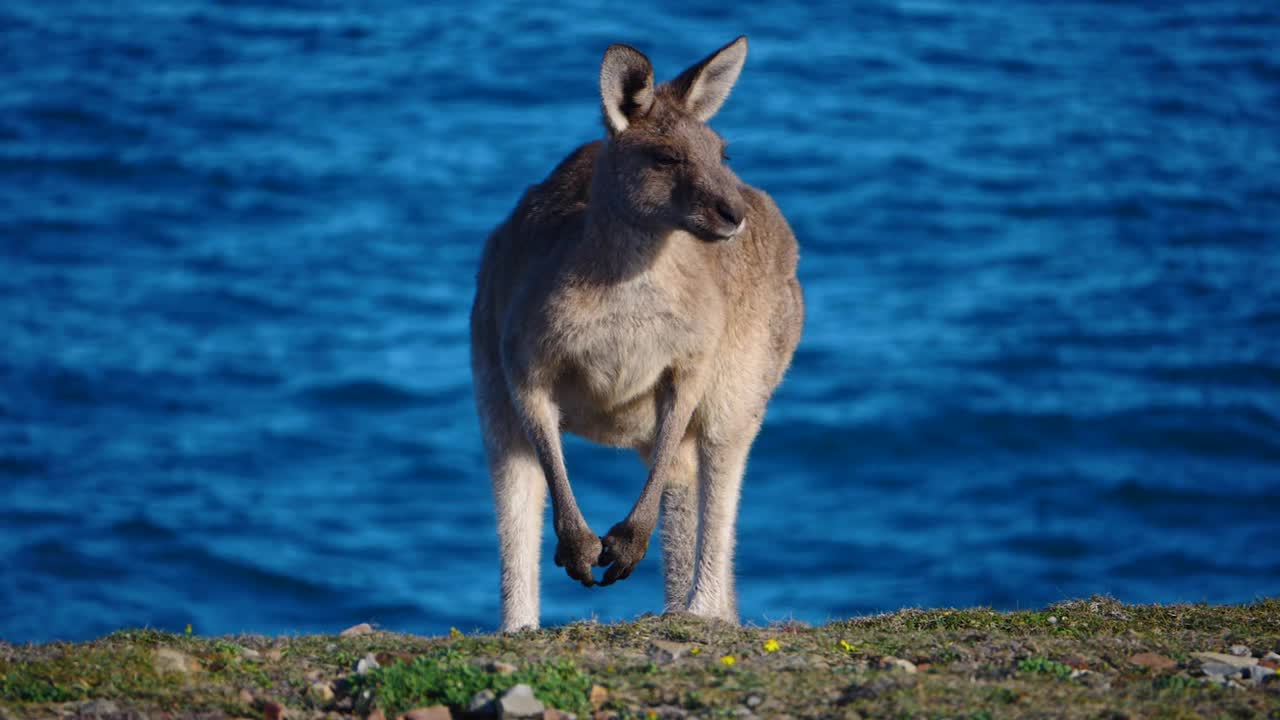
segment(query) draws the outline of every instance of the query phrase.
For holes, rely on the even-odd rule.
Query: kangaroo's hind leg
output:
[[[661,529],[665,592],[665,612],[687,612],[695,572],[698,520],[697,465],[697,447],[692,437],[686,437],[679,447],[673,468],[661,498]]]
[[[494,494],[501,569],[502,631],[509,632],[525,628],[538,628],[540,618],[539,567],[546,488],[546,482],[535,453],[518,423],[507,399],[502,397],[487,401],[482,399],[479,406]]]

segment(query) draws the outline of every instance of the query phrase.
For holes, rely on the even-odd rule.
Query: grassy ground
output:
[[[1196,652],[1228,652],[1232,646],[1247,646],[1256,657],[1280,649],[1280,597],[1244,606],[1127,606],[1106,597],[1059,604],[1041,611],[913,610],[810,627],[799,624],[737,628],[674,615],[612,625],[582,623],[512,636],[460,634],[430,638],[380,632],[349,636],[241,637],[211,638],[129,629],[86,644],[0,645],[0,717],[137,716],[274,717],[363,717],[378,709],[390,717],[412,708],[441,704],[452,706],[457,717],[479,689],[504,690],[518,682],[528,683],[546,705],[587,717],[843,717],[964,718],[1043,717],[1117,718],[1280,717],[1280,675],[1246,689],[1216,685],[1202,676]],[[372,653],[381,666],[362,675],[354,672],[357,661]]]

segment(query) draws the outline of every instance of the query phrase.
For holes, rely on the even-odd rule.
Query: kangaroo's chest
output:
[[[654,283],[638,281],[623,288],[584,295],[573,314],[565,320],[562,351],[567,361],[565,384],[601,410],[625,405],[651,393],[663,373],[679,358],[689,354],[697,347],[697,333],[687,312],[682,312],[672,294]]]

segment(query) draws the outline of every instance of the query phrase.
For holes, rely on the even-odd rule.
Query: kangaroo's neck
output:
[[[671,242],[671,233],[658,233],[638,227],[617,215],[604,203],[598,203],[593,200],[588,205],[584,218],[581,238],[570,258],[573,274],[586,282],[605,284],[620,283],[652,269]]]

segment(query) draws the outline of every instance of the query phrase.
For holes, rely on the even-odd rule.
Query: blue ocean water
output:
[[[694,1],[614,5],[606,14],[579,0],[548,9],[485,1],[455,4],[178,0],[7,0],[0,9],[0,639],[85,639],[128,625],[213,633],[334,631],[363,620],[414,633],[495,628],[498,617],[496,537],[469,379],[467,319],[478,253],[488,232],[569,150],[599,134],[597,63],[609,42],[626,41],[647,52],[664,79],[743,32],[752,44],[742,80],[713,125],[730,141],[736,172],[774,195],[800,238],[809,320],[791,372],[772,404],[744,484],[737,565],[744,621],[815,621],[907,606],[1031,607],[1097,592],[1134,602],[1245,602],[1280,590],[1280,55],[1280,11],[1265,3],[964,2],[949,0],[746,6]],[[661,608],[658,547],[621,586],[584,590],[551,565],[547,535],[543,621],[629,618]],[[601,533],[625,515],[645,476],[631,454],[569,441],[569,471],[587,519]]]

